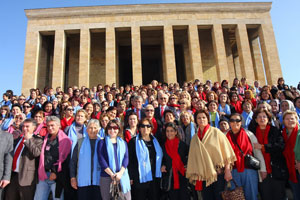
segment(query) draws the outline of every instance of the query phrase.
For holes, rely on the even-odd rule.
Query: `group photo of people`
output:
[[[300,107],[300,86],[288,86],[281,76],[276,85],[261,85],[258,81],[250,82],[245,78],[215,82],[197,79],[183,84],[173,83],[162,83],[155,80],[146,85],[99,85],[89,88],[84,86],[34,88],[30,89],[29,96],[16,94],[8,89],[3,95],[3,99],[0,103],[0,196],[3,200],[46,200],[51,199],[64,200],[108,200],[113,199],[132,200],[187,200],[223,200],[226,191],[233,191],[241,187],[245,200],[284,200],[289,199],[300,200],[300,131],[299,127]]]

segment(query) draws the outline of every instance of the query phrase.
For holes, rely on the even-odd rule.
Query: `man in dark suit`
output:
[[[145,111],[142,106],[143,102],[143,100],[141,96],[135,96],[133,100],[133,104],[134,108],[131,108],[126,111],[125,118],[125,126],[129,124],[127,124],[128,120],[128,116],[130,112],[135,112],[137,114],[138,118],[138,120],[140,120],[146,117],[146,115]]]
[[[169,110],[173,111],[177,120],[178,116],[176,115],[176,111],[174,107],[171,107],[167,106],[168,100],[168,95],[164,93],[163,93],[158,96],[158,101],[159,105],[156,109],[155,107],[155,112],[154,116],[157,121],[158,124],[162,124],[164,123],[163,114],[165,110]]]
[[[5,197],[6,200],[29,200],[33,199],[37,182],[37,166],[38,158],[40,154],[43,142],[42,138],[33,134],[36,127],[36,120],[29,118],[24,121],[22,125],[22,132],[21,136],[17,139],[15,141],[14,153],[13,158],[11,183],[8,186],[6,190]]]
[[[2,200],[2,192],[5,187],[10,183],[11,171],[12,162],[13,158],[12,159],[13,145],[13,138],[12,134],[8,133],[9,132],[0,131],[0,200]]]

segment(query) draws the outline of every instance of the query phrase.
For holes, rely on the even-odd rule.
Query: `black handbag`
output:
[[[172,168],[167,172],[162,173],[162,177],[160,183],[160,188],[162,191],[167,192],[171,190],[172,176]]]

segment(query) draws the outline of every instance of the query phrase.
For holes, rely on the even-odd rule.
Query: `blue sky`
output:
[[[0,2],[0,17],[1,21],[0,38],[0,68],[2,73],[0,73],[0,99],[2,99],[2,94],[8,89],[12,89],[16,94],[20,94],[22,85],[22,80],[24,56],[27,21],[24,11],[25,9],[59,7],[80,6],[105,5],[130,4],[163,3],[194,2],[260,2],[253,0],[224,1],[208,0],[203,1],[199,0],[190,0],[186,1],[182,0],[8,0]],[[296,86],[299,82],[300,68],[298,59],[300,55],[300,25],[299,21],[300,17],[300,11],[299,13],[300,4],[300,0],[290,0],[286,1],[282,0],[274,0],[271,11],[272,20],[280,58],[283,74],[287,84]]]

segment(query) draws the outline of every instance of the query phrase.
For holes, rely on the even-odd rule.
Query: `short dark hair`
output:
[[[256,110],[253,115],[253,119],[256,120],[258,115],[261,113],[265,113],[268,119],[268,124],[271,124],[272,118],[272,114],[268,111],[262,108],[261,108],[257,110]],[[256,121],[255,122],[256,127],[258,125]]]
[[[22,122],[22,126],[24,123],[32,123],[32,125],[36,127],[37,125],[36,119],[35,121],[33,118],[28,118],[26,119]]]
[[[196,111],[194,115],[194,119],[197,125],[197,118],[198,114],[203,113],[204,113],[208,120],[208,124],[210,124],[210,118],[209,114],[207,110],[202,110],[204,109],[197,111]]]

